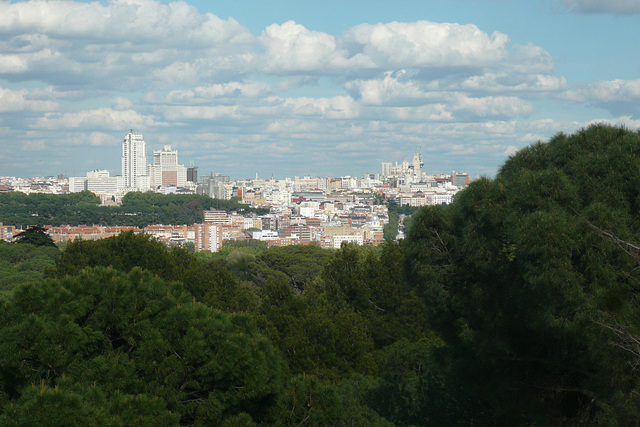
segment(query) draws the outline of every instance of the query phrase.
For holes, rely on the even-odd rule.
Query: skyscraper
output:
[[[153,164],[149,165],[148,170],[151,185],[154,189],[161,186],[167,186],[184,187],[186,183],[187,169],[182,165],[178,165],[178,152],[171,149],[171,146],[165,145],[162,150],[154,151],[154,159]]]
[[[149,179],[147,172],[146,143],[141,134],[135,133],[131,130],[125,137],[122,147],[122,157],[121,161],[122,169],[122,174],[124,181],[124,186],[127,191],[145,191],[149,189]]]

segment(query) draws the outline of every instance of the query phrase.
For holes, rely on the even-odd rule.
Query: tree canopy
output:
[[[240,416],[255,422],[270,420],[283,384],[285,367],[275,348],[259,334],[248,316],[228,315],[193,301],[180,285],[171,284],[137,268],[126,273],[111,269],[98,268],[83,271],[78,275],[21,286],[0,313],[0,338],[1,394],[5,403],[5,424],[26,415],[30,408],[41,408],[43,420],[48,408],[60,404],[78,408],[71,419],[79,422],[97,416],[104,419],[119,418],[129,425],[128,416],[150,404],[138,417],[146,423],[175,424],[195,424],[220,423]],[[68,415],[56,411],[55,415],[62,419]],[[107,404],[100,408],[93,407],[96,402]]]
[[[573,135],[559,134],[547,143],[537,143],[518,152],[505,163],[495,180],[479,179],[460,193],[453,206],[425,209],[415,215],[405,246],[409,283],[428,301],[430,322],[451,348],[457,372],[462,374],[477,396],[493,396],[494,415],[503,423],[601,423],[613,416],[622,426],[639,416],[636,364],[640,359],[634,340],[639,337],[638,276],[638,252],[634,242],[640,240],[639,217],[640,134],[606,126],[592,126]]]
[[[54,226],[88,224],[115,226],[132,226],[143,227],[153,224],[184,224],[189,225],[203,222],[203,210],[214,209],[247,213],[254,212],[261,214],[268,213],[261,209],[255,209],[235,201],[214,199],[204,195],[188,194],[172,194],[166,195],[155,193],[128,192],[123,198],[121,206],[100,206],[100,199],[88,190],[83,192],[57,195],[47,194],[26,194],[19,192],[0,194],[0,222],[20,226],[35,225],[39,226],[50,225]]]
[[[56,247],[56,246],[52,238],[46,233],[46,229],[37,226],[33,226],[28,228],[24,231],[14,236],[14,242],[21,244],[30,244],[36,246],[43,246]]]

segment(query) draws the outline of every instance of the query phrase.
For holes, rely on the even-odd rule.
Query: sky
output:
[[[48,0],[0,1],[0,176],[84,176],[88,170],[107,169],[114,175],[120,174],[121,143],[129,130],[143,134],[151,163],[152,152],[168,144],[178,151],[180,164],[196,164],[199,174],[222,173],[234,179],[305,176],[360,176],[381,171],[380,163],[410,160],[416,150],[422,153],[427,173],[467,172],[473,177],[494,175],[510,154],[535,142],[602,122],[637,130],[640,123],[640,0],[284,0],[184,1],[126,0],[94,1]]]

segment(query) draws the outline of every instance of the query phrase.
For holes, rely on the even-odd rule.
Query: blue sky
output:
[[[359,175],[380,170],[380,162],[408,159],[421,146],[427,172],[466,171],[473,176],[493,174],[510,154],[532,143],[600,121],[640,129],[640,0],[438,0],[248,1],[187,1],[117,0],[97,2],[65,1],[0,1],[0,175],[25,176],[57,175],[80,176],[93,169],[108,169],[113,175],[120,173],[120,143],[130,127],[143,134],[150,152],[170,143],[179,153],[181,164],[194,160],[201,174],[217,172],[240,178],[256,176]]]

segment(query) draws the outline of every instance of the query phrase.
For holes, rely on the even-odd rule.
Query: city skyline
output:
[[[511,153],[539,140],[546,140],[559,132],[570,133],[595,121],[640,128],[640,61],[636,44],[640,34],[640,1],[542,0],[371,1],[306,3],[280,0],[268,3],[241,1],[223,4],[200,1],[177,2],[142,0],[18,2],[0,1],[0,175],[27,177],[52,175],[81,176],[94,169],[107,169],[113,176],[121,172],[119,151],[123,136],[130,128],[142,134],[153,151],[170,144],[185,162],[193,159],[202,174],[213,172],[234,177],[352,176],[379,172],[380,162],[408,160],[419,145],[427,173],[466,171],[473,177],[493,174]]]

